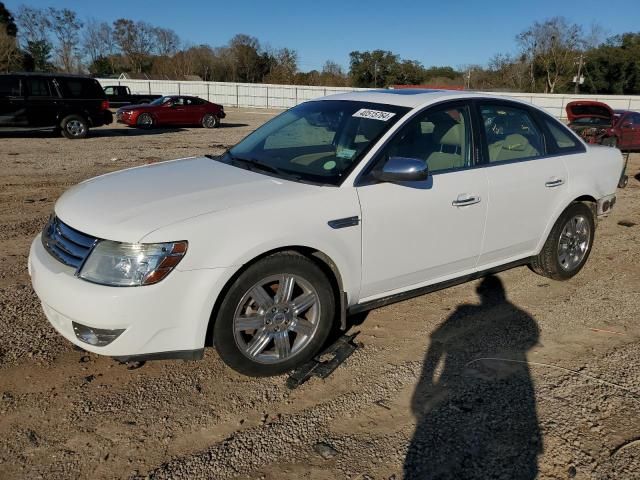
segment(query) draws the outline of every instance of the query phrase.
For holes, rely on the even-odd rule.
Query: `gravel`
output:
[[[499,302],[477,296],[477,281],[373,311],[351,331],[361,331],[356,340],[363,345],[326,380],[314,378],[293,391],[286,387],[286,376],[264,379],[246,378],[227,369],[210,348],[200,362],[151,361],[134,370],[107,358],[75,350],[48,325],[29,283],[25,266],[30,242],[43,225],[57,197],[69,186],[89,177],[117,169],[189,155],[220,152],[271,116],[230,108],[225,129],[177,129],[143,132],[118,126],[98,129],[87,141],[70,141],[45,135],[7,136],[0,144],[0,478],[302,479],[532,478],[621,479],[640,478],[640,272],[636,264],[640,250],[640,182],[632,177],[640,170],[640,154],[631,157],[629,188],[620,190],[615,212],[599,226],[592,256],[584,270],[570,282],[553,282],[521,268],[499,274],[507,299]]]

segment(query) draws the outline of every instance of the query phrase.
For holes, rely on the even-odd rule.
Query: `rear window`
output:
[[[105,94],[100,85],[96,80],[83,78],[57,78],[57,81],[61,88],[65,97],[70,98],[97,99],[102,99],[106,98]]]
[[[20,96],[20,83],[18,77],[8,76],[0,76],[0,96]]]

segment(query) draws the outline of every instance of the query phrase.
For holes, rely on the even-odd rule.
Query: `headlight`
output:
[[[154,284],[166,277],[181,260],[186,253],[187,241],[151,244],[131,244],[108,241],[100,241],[94,248],[80,271],[79,277],[88,281],[100,284],[114,286],[137,286]]]

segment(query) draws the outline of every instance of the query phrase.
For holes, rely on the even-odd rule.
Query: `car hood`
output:
[[[205,157],[196,157],[165,162],[114,172],[87,180],[71,188],[62,195],[55,206],[56,215],[65,223],[82,232],[99,238],[125,242],[136,242],[154,230],[189,218],[254,203],[311,192],[318,187],[273,177],[239,168]]]
[[[594,101],[575,101],[567,104],[566,109],[568,121],[573,123],[576,119],[583,118],[595,118],[602,119],[608,123],[612,123],[614,116],[613,110],[605,103]]]

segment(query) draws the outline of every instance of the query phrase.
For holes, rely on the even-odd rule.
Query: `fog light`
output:
[[[607,212],[608,211],[610,206],[610,202],[608,200],[604,202],[602,208],[603,212]]]
[[[106,346],[115,340],[126,329],[101,329],[89,327],[72,321],[73,328],[76,336],[81,342],[96,346]]]

